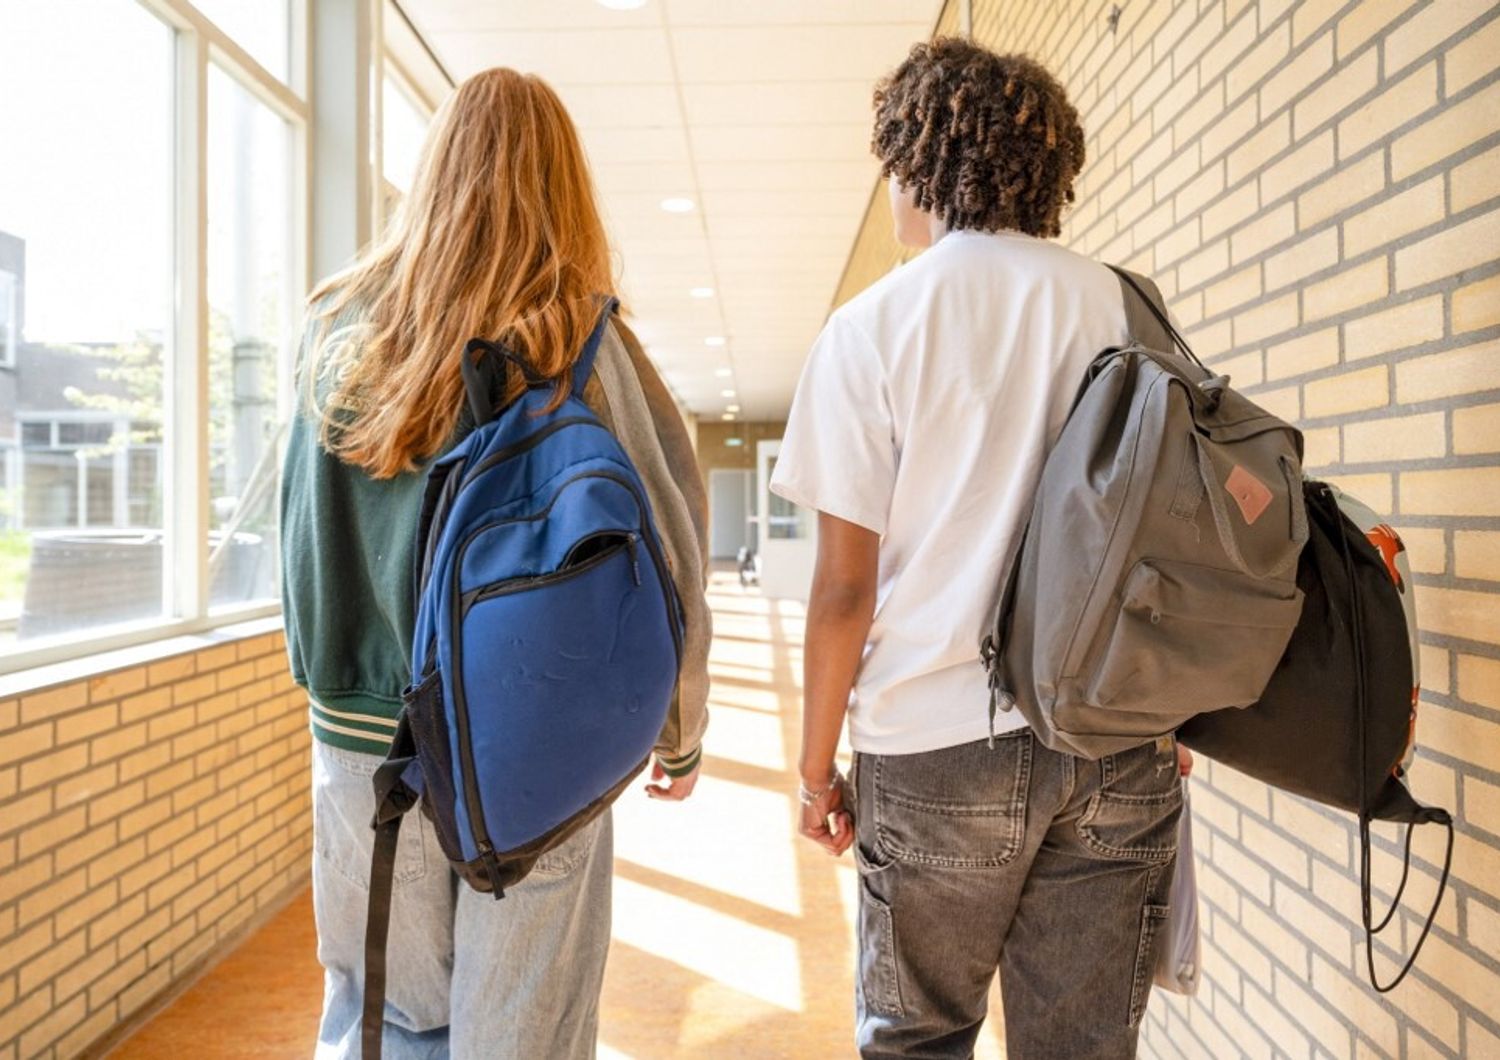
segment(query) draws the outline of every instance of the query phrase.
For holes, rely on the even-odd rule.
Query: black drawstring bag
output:
[[[1402,763],[1411,742],[1415,717],[1413,666],[1401,596],[1384,557],[1364,533],[1344,515],[1330,486],[1311,480],[1303,484],[1310,534],[1299,563],[1297,582],[1305,597],[1302,614],[1285,654],[1257,704],[1200,714],[1183,725],[1178,734],[1183,745],[1273,786],[1359,815],[1362,914],[1370,979],[1377,992],[1389,991],[1407,975],[1428,934],[1446,888],[1453,846],[1453,822],[1449,811],[1417,803],[1405,784]],[[1373,960],[1373,938],[1390,925],[1409,876],[1412,828],[1428,822],[1447,827],[1447,850],[1438,891],[1421,933],[1400,972],[1387,984],[1378,983]],[[1390,910],[1374,924],[1370,882],[1370,822],[1375,819],[1406,824],[1403,872]]]

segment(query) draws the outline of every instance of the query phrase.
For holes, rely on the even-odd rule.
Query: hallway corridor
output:
[[[600,1058],[828,1058],[852,1055],[852,935],[858,882],[851,857],[834,860],[795,833],[803,609],[798,603],[766,600],[721,570],[710,584],[716,634],[710,667],[714,683],[704,774],[692,799],[682,805],[652,803],[635,787],[616,804],[614,938],[602,1001]],[[126,1060],[154,1060],[186,1054],[215,1058],[307,1057],[312,1054],[320,997],[309,899],[304,895],[111,1055]],[[998,1011],[979,1042],[978,1060],[1002,1057]]]

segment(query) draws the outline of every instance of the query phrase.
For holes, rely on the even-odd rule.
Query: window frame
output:
[[[209,320],[207,273],[208,79],[211,63],[287,122],[291,143],[292,234],[287,296],[291,328],[310,283],[311,122],[310,0],[292,0],[290,5],[289,76],[285,81],[275,76],[187,0],[119,0],[136,4],[173,31],[175,52],[173,193],[175,224],[173,274],[175,293],[172,333],[163,368],[163,501],[165,545],[162,618],[129,622],[0,654],[0,675],[278,614],[280,600],[209,608]],[[291,358],[296,339],[284,345],[277,373],[276,413],[283,422],[292,411]]]
[[[0,330],[0,367],[9,368],[16,368],[20,334],[19,323],[20,301],[20,288],[19,277],[7,269],[0,269],[0,303],[6,303],[3,326]]]

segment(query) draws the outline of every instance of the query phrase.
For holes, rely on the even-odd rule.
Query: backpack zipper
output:
[[[478,603],[497,597],[523,592],[568,581],[597,568],[623,551],[629,550],[635,586],[640,586],[641,580],[635,553],[635,532],[628,532],[625,539],[577,564],[542,574],[512,578],[471,590],[462,597],[460,611],[464,615]],[[602,533],[612,536],[620,536],[615,530]],[[598,534],[581,539],[586,541]]]
[[[483,472],[526,452],[535,447],[556,432],[570,426],[581,425],[588,425],[606,429],[596,417],[572,416],[556,420],[539,430],[514,443],[503,448],[489,456],[464,475],[460,490],[466,486]]]

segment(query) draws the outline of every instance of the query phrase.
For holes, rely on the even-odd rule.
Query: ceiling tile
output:
[[[748,159],[725,162],[699,160],[696,165],[699,187],[705,191],[756,191],[765,190],[794,191],[815,190],[868,195],[878,175],[878,164],[873,157],[855,159],[763,161]]]
[[[867,123],[871,120],[873,81],[868,76],[849,80],[778,82],[758,81],[726,84],[696,83],[683,85],[683,103],[688,121],[696,125]]]
[[[667,83],[645,84],[596,84],[554,83],[555,87],[577,126],[586,133],[594,128],[629,129],[660,127],[680,127],[683,123],[683,113],[675,86]]]
[[[565,29],[514,31],[443,31],[433,35],[433,42],[456,77],[466,77],[492,66],[509,66],[528,73],[535,73],[554,84],[671,84],[671,63],[666,34],[658,29],[583,29],[571,27]]]
[[[544,4],[533,0],[403,0],[403,9],[412,18],[418,29],[429,35],[449,31],[473,32],[485,30],[533,30],[560,32],[582,28],[614,29],[659,26],[662,21],[664,9],[659,4],[648,4],[640,9],[624,11],[607,8],[595,0],[548,0]]]
[[[768,161],[793,160],[815,160],[832,161],[856,159],[869,152],[870,127],[867,122],[834,125],[768,125],[691,127],[690,132],[693,152],[696,158],[709,162],[741,160]]]
[[[683,82],[797,82],[839,80],[864,80],[868,83],[890,70],[906,56],[914,43],[926,37],[928,30],[910,23],[870,25],[710,28],[672,27],[671,38],[679,75]]]
[[[885,22],[910,24],[917,34],[931,32],[937,13],[935,5],[902,0],[758,0],[752,3],[727,3],[723,0],[663,0],[667,15],[672,25],[772,25],[792,27],[820,24],[858,25]]]

